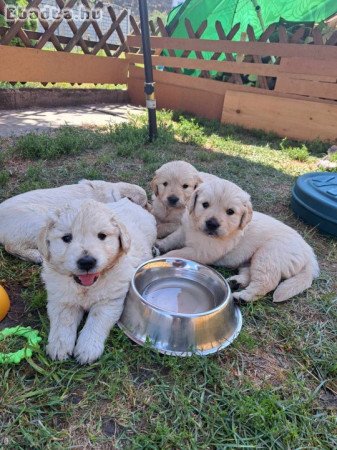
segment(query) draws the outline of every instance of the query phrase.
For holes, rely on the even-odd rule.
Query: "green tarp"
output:
[[[257,37],[271,24],[281,21],[294,22],[319,22],[331,16],[337,12],[337,0],[186,0],[183,4],[172,10],[168,17],[167,27],[172,37],[188,37],[184,23],[186,18],[190,20],[194,30],[197,29],[203,20],[207,20],[207,27],[202,36],[203,39],[218,39],[215,27],[215,22],[220,21],[225,32],[228,33],[235,23],[240,23],[240,31],[245,31],[248,25],[252,25]],[[240,40],[240,32],[235,37]],[[178,22],[176,28],[173,27]],[[173,29],[172,35],[170,32]]]

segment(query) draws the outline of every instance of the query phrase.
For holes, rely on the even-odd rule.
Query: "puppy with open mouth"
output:
[[[196,190],[191,198],[189,208],[183,216],[182,225],[177,231],[163,239],[157,241],[157,246],[161,252],[168,252],[164,256],[174,256],[194,260],[201,263],[218,265],[239,270],[239,274],[229,278],[230,283],[243,290],[233,294],[236,299],[248,302],[259,298],[274,290],[273,298],[274,302],[282,302],[300,293],[311,286],[313,280],[319,273],[319,267],[313,250],[295,230],[275,219],[262,213],[253,212],[249,194],[233,183],[225,180],[216,179],[201,184]]]
[[[61,187],[46,189],[39,189],[23,193],[8,199],[0,204],[0,243],[4,246],[6,251],[22,259],[36,263],[42,263],[42,257],[37,248],[37,244],[38,236],[46,221],[51,210],[58,210],[71,201],[78,201],[88,199],[92,199],[104,203],[117,202],[123,198],[127,198],[137,204],[147,208],[147,196],[145,191],[139,186],[123,182],[114,183],[98,180],[81,180],[78,184],[59,186]]]
[[[91,200],[71,204],[60,211],[53,213],[39,237],[39,250],[44,257],[42,275],[48,294],[47,310],[50,321],[50,328],[47,351],[53,360],[64,360],[73,354],[81,364],[90,363],[99,358],[104,350],[104,343],[111,329],[118,320],[122,312],[125,298],[132,277],[139,264],[152,257],[152,247],[156,238],[156,221],[150,213],[127,199],[107,205]],[[89,316],[77,338],[77,329],[86,311]]]

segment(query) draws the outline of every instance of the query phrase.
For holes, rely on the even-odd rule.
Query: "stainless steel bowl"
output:
[[[131,339],[141,345],[149,341],[153,347],[162,353],[178,356],[189,356],[193,354],[205,355],[213,353],[229,345],[239,334],[242,324],[242,318],[239,308],[234,304],[228,284],[222,276],[213,269],[192,261],[173,258],[158,258],[145,263],[138,268],[133,278],[129,292],[127,296],[123,313],[118,324]]]

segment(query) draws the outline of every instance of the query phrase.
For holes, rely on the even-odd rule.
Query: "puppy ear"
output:
[[[152,191],[154,192],[155,196],[158,196],[159,193],[158,190],[157,177],[155,176],[151,182],[150,184],[151,186]]]
[[[244,211],[242,215],[239,227],[239,229],[244,229],[248,223],[252,220],[252,216],[253,212],[252,205],[249,199],[244,205]]]
[[[93,189],[94,189],[94,185],[93,184],[90,180],[84,179],[81,180],[77,183],[80,184],[84,184],[89,186]]]
[[[197,189],[198,186],[203,182],[202,178],[198,175],[197,177],[196,175],[195,181],[194,190]]]
[[[130,236],[124,224],[120,223],[114,216],[111,220],[112,221],[114,225],[116,225],[119,231],[119,238],[120,246],[124,253],[127,253],[130,248],[131,242]]]
[[[197,202],[198,196],[198,189],[196,189],[192,195],[190,199],[189,206],[188,205],[189,214],[191,214],[193,213]]]
[[[50,249],[49,251],[50,243],[48,237],[49,232],[53,227],[55,225],[55,221],[51,219],[46,223],[46,224],[41,230],[38,236],[38,242],[37,240],[38,249],[40,253],[46,261],[50,261]]]

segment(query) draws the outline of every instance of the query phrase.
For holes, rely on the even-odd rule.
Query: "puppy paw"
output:
[[[234,278],[230,278],[228,279],[227,280],[227,281],[230,287],[232,292],[239,290],[241,287],[240,283]]]
[[[52,360],[58,360],[63,361],[68,359],[72,354],[74,346],[74,340],[66,339],[66,337],[61,336],[56,337],[48,340],[48,343],[46,347],[46,351]]]
[[[244,291],[241,291],[233,293],[233,297],[235,304],[237,304],[239,306],[245,306],[249,302],[252,300],[248,294]]]
[[[104,350],[104,343],[97,340],[93,340],[81,339],[81,336],[80,336],[75,347],[74,354],[75,357],[78,362],[83,365],[86,364],[90,364],[99,359],[102,354]]]
[[[159,239],[155,242],[155,247],[158,252],[159,252],[159,253],[158,257],[159,256],[165,253],[166,251],[163,245],[162,246],[162,241],[163,240]]]
[[[160,256],[161,254],[160,250],[159,249],[159,248],[154,245],[152,248],[152,254],[153,258],[156,258]]]

